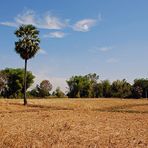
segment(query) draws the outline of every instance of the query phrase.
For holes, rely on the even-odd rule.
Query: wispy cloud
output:
[[[98,50],[104,52],[111,50],[113,47],[109,47],[105,46],[107,47],[99,47]]]
[[[26,10],[28,11],[23,12],[25,13],[19,14],[15,17],[13,22],[0,22],[1,25],[10,26],[10,27],[14,27],[18,26],[22,24],[30,24],[34,25],[39,28],[44,29],[61,29],[67,26],[67,20],[62,20],[59,18],[55,16],[50,13],[47,13],[43,16],[39,16],[34,12],[36,11],[30,10]]]
[[[47,38],[62,38],[66,36],[67,34],[63,32],[55,31],[57,32],[52,32],[48,34],[46,34],[42,37]]]
[[[0,26],[1,25],[12,27],[17,27],[19,25],[17,23],[13,22],[0,22]]]
[[[98,21],[94,19],[84,19],[82,20],[81,20],[75,23],[73,27],[73,30],[82,32],[86,32],[90,31],[90,28],[94,26],[95,26],[96,22]]]
[[[10,21],[0,22],[0,26],[1,25],[12,27],[17,27],[23,24],[28,25],[26,24],[31,24],[35,26],[40,29],[58,30],[61,30],[65,28],[70,28],[74,30],[75,31],[83,32],[87,32],[91,30],[91,28],[95,26],[98,22],[102,21],[102,18],[100,13],[96,19],[87,18],[89,19],[84,19],[80,20],[73,24],[70,24],[70,19],[62,19],[53,14],[49,12],[47,12],[42,15],[37,14],[35,11],[31,10],[26,10],[24,11],[13,18],[13,21]],[[63,38],[66,34],[62,32],[56,31],[57,32],[50,33],[46,35],[45,36],[45,37],[58,38]]]
[[[113,47],[109,46],[105,46],[101,47],[95,47],[89,50],[90,52],[95,53],[102,52],[106,52],[113,49]]]
[[[119,60],[115,58],[111,58],[106,61],[108,63],[117,63]]]

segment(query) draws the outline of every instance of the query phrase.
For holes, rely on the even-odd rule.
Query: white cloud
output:
[[[62,38],[66,36],[67,35],[63,32],[55,31],[57,32],[52,32],[43,36],[45,38]]]
[[[106,62],[109,63],[116,63],[120,60],[113,58],[108,59]]]
[[[106,47],[108,46],[104,47],[101,47],[97,49],[101,51],[104,52],[108,51],[112,49],[112,47]]]
[[[40,28],[51,29],[61,29],[67,26],[67,21],[66,20],[62,22],[59,18],[56,17],[49,14],[47,15],[45,15],[43,22],[44,23],[40,23],[39,26]]]
[[[101,51],[102,52],[106,52],[113,49],[113,47],[109,46],[105,46],[103,47],[95,47],[89,50],[91,53],[97,53]]]
[[[34,25],[39,28],[44,29],[61,29],[67,26],[67,20],[63,20],[63,21],[61,20],[57,17],[48,13],[46,15],[42,16],[36,16],[38,15],[34,12],[36,11],[30,10],[26,10],[28,11],[23,12],[25,13],[19,14],[14,18],[14,22],[0,22],[1,25],[9,26],[12,27],[12,26],[14,27],[18,26],[22,24],[30,24]]]
[[[35,12],[31,10],[27,10],[26,12],[22,14],[18,14],[16,18],[15,16],[15,19],[14,19],[16,23],[16,24],[20,25],[18,24],[29,24],[36,25]]]
[[[1,25],[12,27],[17,27],[18,25],[16,23],[10,22],[0,22]]]
[[[75,31],[86,32],[90,31],[91,28],[97,24],[95,23],[102,21],[102,18],[100,13],[96,19],[87,18],[89,19],[83,19],[78,21],[74,24],[70,25],[70,19],[63,19],[63,20],[58,17],[54,15],[49,12],[47,12],[43,15],[38,15],[35,11],[31,10],[25,10],[24,12],[19,14],[16,17],[15,16],[13,21],[0,22],[0,26],[1,25],[12,27],[17,27],[23,24],[28,25],[26,24],[31,24],[35,26],[40,29],[46,29],[59,30],[63,29],[67,27],[71,28]],[[62,32],[54,32],[44,36],[46,37],[57,38],[61,38],[65,36],[66,35]]]
[[[93,27],[96,23],[98,21],[94,19],[84,19],[82,20],[81,20],[75,23],[73,27],[74,30],[77,31],[84,32],[88,32],[92,26]]]

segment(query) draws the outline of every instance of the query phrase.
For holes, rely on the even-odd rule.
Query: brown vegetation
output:
[[[27,107],[22,105],[22,100],[4,100],[0,99],[0,147],[5,148],[11,147],[12,148],[18,148],[22,147],[27,148],[35,147],[39,148],[60,147],[58,148],[67,147],[65,148],[73,147],[79,148],[88,147],[95,148],[102,147],[100,148],[109,147],[131,148],[138,147],[144,148],[148,147],[148,100],[135,100],[113,99],[60,99],[38,100],[28,100],[29,104]]]

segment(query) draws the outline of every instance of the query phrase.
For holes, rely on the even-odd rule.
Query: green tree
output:
[[[85,98],[92,97],[96,97],[96,92],[93,92],[98,88],[97,85],[97,81],[99,76],[94,73],[95,74],[90,74],[83,76],[74,76],[70,78],[67,82],[69,88],[68,97],[75,98],[81,98],[79,97]]]
[[[5,90],[7,87],[7,83],[8,79],[6,74],[2,71],[0,71],[0,95],[2,95],[2,94]]]
[[[91,81],[90,80],[87,76],[88,75],[84,76],[81,78],[81,83],[80,96],[82,98],[87,98],[91,97],[92,91]]]
[[[111,96],[111,85],[109,80],[104,80],[103,82],[102,80],[103,93],[103,97],[105,97],[106,98]]]
[[[137,85],[138,86],[135,85],[134,87],[133,85],[132,92],[133,97],[137,99],[142,97],[143,91],[142,87],[141,87]]]
[[[38,85],[36,85],[36,87],[30,91],[30,95],[36,97],[43,97],[43,98],[50,95],[50,93],[49,93],[52,89],[52,85],[48,80],[44,80]]]
[[[10,98],[17,98],[22,96],[23,92],[23,85],[24,69],[21,69],[17,68],[19,69],[6,68],[5,70],[1,70],[1,73],[7,77],[7,82],[5,83],[5,87],[4,87],[5,89],[3,91],[3,96],[8,98],[12,97]],[[29,71],[27,71],[26,83],[26,87],[27,89],[33,84],[35,76]]]
[[[69,88],[68,97],[73,98],[80,98],[80,91],[82,90],[83,84],[82,85],[83,81],[82,79],[84,78],[81,76],[72,76],[67,82]]]
[[[59,98],[63,98],[65,95],[63,91],[61,91],[60,87],[57,87],[55,91],[54,90],[53,95]]]
[[[103,87],[102,83],[98,83],[97,86],[97,90],[95,91],[96,95],[96,98],[103,97]]]
[[[45,97],[50,95],[49,91],[53,90],[52,89],[52,85],[48,80],[44,80],[39,84],[41,85],[37,86],[38,91],[39,95],[39,97]]]
[[[37,97],[39,97],[38,86],[38,85],[29,92],[30,96]]]
[[[137,90],[135,89],[136,87],[138,88],[138,87],[142,89],[142,96],[140,97],[147,98],[148,97],[148,79],[143,79],[143,78],[142,79],[136,79],[134,80],[133,89]],[[137,86],[139,86],[137,87]],[[140,90],[140,89],[139,90]],[[134,91],[135,92],[135,91]],[[135,95],[135,94],[134,94]]]
[[[24,105],[28,104],[27,103],[26,92],[26,80],[27,64],[27,60],[35,56],[35,55],[40,48],[39,45],[40,41],[39,36],[39,32],[36,27],[35,27],[32,25],[23,25],[21,26],[20,26],[18,30],[15,31],[15,35],[17,36],[19,40],[16,42],[15,43],[15,48],[16,54],[17,52],[24,61],[25,59],[25,64],[24,81]]]
[[[111,87],[112,95],[113,97],[126,98],[131,96],[132,92],[131,93],[132,88],[130,84],[124,79],[123,80],[119,81],[121,80],[117,80],[113,82]]]
[[[85,76],[86,77],[89,79],[89,88],[90,86],[89,91],[90,92],[89,97],[96,98],[100,96],[99,94],[100,92],[100,86],[99,88],[100,84],[98,86],[98,83],[99,75],[98,75],[95,73],[91,73]]]

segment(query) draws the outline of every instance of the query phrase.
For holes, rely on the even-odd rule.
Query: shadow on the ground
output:
[[[124,105],[116,106],[108,107],[101,109],[93,109],[93,111],[98,111],[102,112],[100,111],[105,112],[117,112],[132,113],[148,113],[148,110],[139,111],[138,109],[136,110],[129,109],[132,107],[138,107],[142,106],[140,107],[147,106],[148,108],[148,103],[144,103],[146,104],[134,104]]]
[[[16,113],[31,112],[47,111],[53,110],[64,111],[62,110],[68,111],[72,111],[76,110],[75,108],[65,107],[55,106],[37,105],[33,104],[29,104],[25,107],[29,107],[30,108],[26,108],[21,110],[16,110],[4,111],[0,111],[0,114],[5,113]],[[139,111],[138,109],[136,110],[129,109],[132,107],[147,106],[148,108],[148,103],[144,103],[146,104],[134,104],[124,105],[109,107],[104,108],[100,109],[94,108],[96,109],[89,109],[89,111],[93,111],[106,112],[115,112],[130,113],[146,113],[147,115],[148,111],[148,110]],[[11,105],[19,106],[23,106],[23,104],[19,103],[8,103]],[[77,110],[79,110],[78,108]]]

